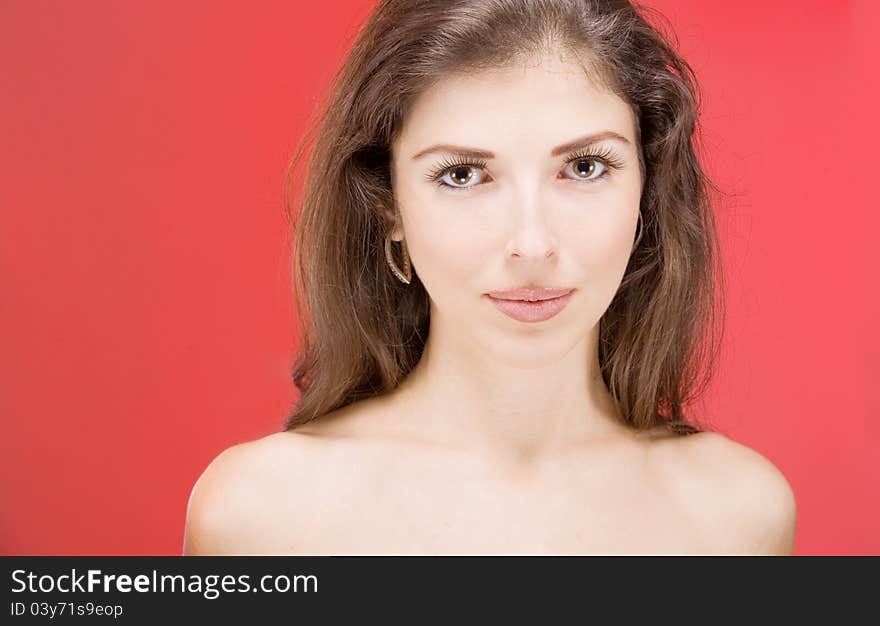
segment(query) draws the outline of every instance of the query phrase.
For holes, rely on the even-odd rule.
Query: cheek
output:
[[[627,207],[619,207],[619,210],[604,211],[592,219],[573,224],[567,235],[572,242],[571,247],[579,257],[584,267],[593,270],[596,266],[607,267],[609,263],[619,262],[628,258],[634,235],[637,217],[637,208],[633,212]]]
[[[638,199],[634,203],[624,202],[615,206],[604,208],[591,219],[578,224],[568,235],[568,247],[577,257],[577,262],[584,285],[591,299],[595,298],[597,310],[603,313],[617,291],[621,282],[629,260],[637,226],[638,214]]]
[[[450,292],[453,298],[460,297],[462,288],[467,286],[480,275],[480,268],[485,264],[483,250],[487,245],[485,234],[480,235],[482,229],[458,209],[459,213],[455,216],[446,213],[449,208],[436,201],[413,196],[409,204],[403,205],[404,198],[400,199],[404,221],[408,251],[414,267],[426,289],[437,300],[443,299],[443,293]]]
[[[438,224],[432,221],[422,224],[408,226],[408,240],[412,260],[425,284],[444,281],[459,283],[464,279],[475,274],[480,262],[480,241],[473,236],[473,231],[469,231],[463,225],[450,222]]]

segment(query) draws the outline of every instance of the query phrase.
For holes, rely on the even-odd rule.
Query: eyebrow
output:
[[[631,143],[627,138],[616,132],[609,130],[588,134],[556,147],[551,150],[550,155],[555,156],[582,148],[603,140],[609,139],[619,141],[627,144]],[[413,160],[417,160],[431,153],[454,153],[468,158],[483,159],[495,159],[494,153],[487,150],[447,144],[436,144],[422,150],[412,156]]]

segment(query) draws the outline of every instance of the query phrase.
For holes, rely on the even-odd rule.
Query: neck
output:
[[[600,375],[597,350],[598,325],[572,346],[570,334],[529,330],[517,336],[494,337],[476,337],[458,328],[454,330],[433,322],[422,358],[396,392],[412,425],[420,435],[455,447],[472,449],[493,458],[522,460],[554,457],[565,451],[627,430],[619,417],[610,394]]]

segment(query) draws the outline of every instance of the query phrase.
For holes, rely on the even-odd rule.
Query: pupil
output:
[[[456,173],[467,172],[469,168],[465,167],[459,167],[454,169],[451,173],[452,173],[454,179],[460,178],[465,180],[458,180],[455,182],[466,182],[469,177],[467,176],[456,176]]]
[[[578,162],[579,168],[578,166],[579,173],[581,173],[589,175],[594,168],[594,167],[595,166],[591,167],[586,168],[591,171],[584,172],[582,171],[580,165],[583,163],[592,163],[592,161],[590,160],[581,160]]]

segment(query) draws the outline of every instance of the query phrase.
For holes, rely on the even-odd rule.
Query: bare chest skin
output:
[[[336,441],[324,449],[321,471],[309,471],[309,479],[285,481],[273,488],[277,496],[267,499],[260,519],[272,521],[255,536],[259,538],[250,551],[272,554],[700,554],[708,551],[692,519],[669,486],[649,443],[614,444],[592,450],[572,451],[548,462],[504,464],[458,451],[408,447],[390,442]]]

